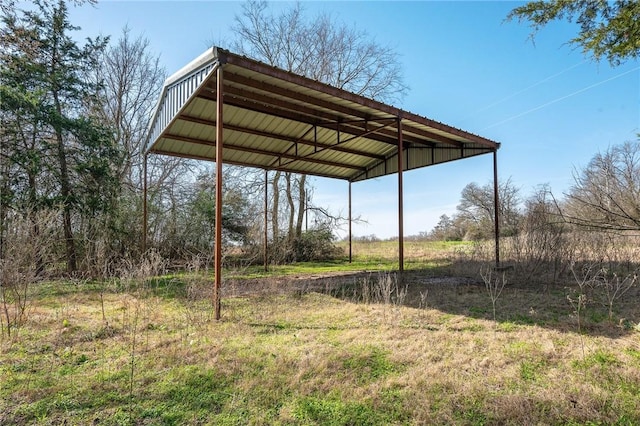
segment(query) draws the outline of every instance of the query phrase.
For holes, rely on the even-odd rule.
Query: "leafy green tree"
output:
[[[78,29],[69,22],[67,5],[63,0],[54,1],[36,0],[29,9],[2,8],[0,60],[3,71],[1,76],[2,97],[12,102],[2,102],[2,115],[15,131],[10,135],[12,152],[8,160],[17,164],[19,178],[27,174],[29,201],[34,203],[34,193],[42,202],[60,207],[62,214],[62,228],[65,244],[65,255],[68,272],[78,269],[78,246],[74,233],[78,226],[72,223],[74,214],[99,209],[110,205],[94,198],[116,182],[110,177],[112,161],[118,161],[119,155],[114,155],[111,133],[94,119],[94,108],[99,87],[88,79],[88,74],[96,65],[99,54],[106,45],[107,39],[90,40],[83,46],[79,46],[70,34]],[[47,187],[41,190],[37,187],[38,182],[47,182]]]
[[[210,169],[201,172],[194,181],[187,184],[179,183],[168,190],[170,196],[167,200],[166,210],[160,216],[169,218],[163,223],[166,228],[156,235],[161,254],[176,260],[190,260],[195,256],[209,259],[214,238],[215,228],[215,176]],[[226,245],[237,247],[250,243],[250,230],[261,215],[256,213],[250,200],[240,191],[232,185],[227,185],[224,189],[222,220],[222,238]],[[231,179],[226,181],[232,183]]]
[[[438,222],[431,232],[429,236],[430,239],[438,241],[459,241],[464,238],[466,231],[464,227],[460,226],[465,221],[461,221],[459,217],[455,215],[451,217],[443,213],[440,217]]]
[[[13,233],[11,229],[18,214],[29,216],[31,221],[30,238],[34,240],[40,239],[40,227],[36,219],[38,212],[43,206],[43,190],[46,182],[41,175],[45,148],[39,142],[42,137],[44,115],[38,108],[44,96],[40,82],[32,72],[29,57],[20,53],[35,50],[36,46],[34,32],[25,29],[19,33],[6,30],[14,21],[5,14],[3,22],[10,24],[0,27],[0,58],[2,65],[0,69],[0,121],[2,141],[0,156],[2,167],[2,190],[0,194],[0,202],[1,260],[10,248],[5,245],[14,243],[8,235]],[[37,276],[43,269],[43,262],[41,254],[35,254],[33,266]]]
[[[191,198],[188,205],[187,214],[190,218],[189,223],[189,232],[193,237],[193,241],[198,242],[199,249],[205,251],[210,249],[215,227],[215,179],[211,173],[205,173],[200,175],[194,185],[194,190],[191,194]],[[233,188],[226,186],[224,193],[222,219],[223,238],[226,242],[241,243],[247,243],[248,231],[253,221],[250,202]]]
[[[11,224],[12,212],[19,211],[30,216],[33,224],[31,238],[35,239],[39,238],[39,227],[35,220],[38,211],[43,205],[43,188],[47,182],[40,177],[45,149],[39,142],[42,137],[44,115],[38,108],[44,96],[41,83],[32,72],[28,56],[20,53],[34,51],[36,47],[34,32],[27,29],[17,32],[12,32],[7,29],[13,22],[12,16],[5,16],[3,22],[10,24],[0,27],[0,60],[2,64],[0,68],[0,122],[2,142],[0,153],[0,159],[2,166],[2,190],[0,194],[0,213],[1,249],[4,256],[7,233]],[[43,270],[39,255],[35,269]]]
[[[565,19],[571,22],[576,22],[580,28],[577,36],[570,40],[573,44],[580,46],[584,52],[593,55],[597,60],[605,56],[612,65],[617,65],[629,59],[637,59],[640,53],[640,3],[636,0],[618,0],[614,1],[598,0],[556,0],[546,1],[538,0],[529,2],[512,10],[507,17],[508,20],[517,19],[521,22],[528,21],[533,31],[532,36],[552,21]]]

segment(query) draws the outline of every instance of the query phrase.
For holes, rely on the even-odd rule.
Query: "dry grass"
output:
[[[450,263],[455,256],[457,252],[469,249],[474,243],[469,242],[449,241],[451,242],[433,241],[405,241],[403,245],[404,249],[405,265],[409,269],[423,266],[436,266]],[[352,244],[352,249],[354,260],[373,263],[380,262],[385,264],[398,261],[398,241],[389,240],[372,242],[354,241]],[[346,253],[348,253],[348,242],[342,241],[337,244]]]
[[[640,334],[629,325],[638,324],[637,291],[617,307],[618,322],[607,321],[607,307],[591,305],[585,309],[583,334],[577,334],[576,319],[564,294],[571,290],[559,287],[544,292],[507,286],[497,305],[497,321],[492,321],[492,304],[481,282],[408,274],[405,304],[356,303],[365,278],[374,285],[385,275],[345,279],[326,294],[290,284],[286,291],[223,298],[223,320],[212,321],[208,280],[165,277],[126,290],[114,284],[101,293],[99,284],[50,283],[35,287],[30,317],[14,337],[2,341],[0,368],[0,424],[332,424],[336,425],[397,424],[640,424]],[[226,295],[234,292],[229,281]]]

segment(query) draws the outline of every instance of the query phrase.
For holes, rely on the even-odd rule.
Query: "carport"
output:
[[[214,302],[216,319],[220,319],[221,243],[223,163],[264,169],[266,178],[268,171],[275,170],[344,180],[349,182],[349,235],[351,259],[351,183],[393,174],[398,175],[398,224],[399,272],[404,268],[403,231],[403,171],[493,153],[496,264],[499,264],[497,158],[499,143],[392,106],[214,47],[208,50],[166,80],[150,125],[146,143],[143,248],[147,246],[147,185],[146,158],[149,153],[212,161],[216,161],[216,194],[214,260]],[[265,257],[267,246],[267,220],[265,207]]]

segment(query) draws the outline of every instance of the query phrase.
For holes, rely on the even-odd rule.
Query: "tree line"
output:
[[[46,272],[105,274],[122,262],[142,256],[142,223],[144,170],[148,170],[148,245],[164,257],[178,261],[198,259],[208,264],[213,239],[215,175],[211,164],[159,156],[145,157],[146,128],[167,74],[147,41],[126,27],[118,37],[96,37],[81,43],[72,38],[79,28],[69,21],[69,3],[63,0],[37,0],[23,9],[15,2],[3,3],[0,32],[0,260],[24,263],[23,269],[33,268],[36,277]],[[406,92],[398,59],[393,50],[372,41],[365,33],[339,22],[327,14],[308,17],[299,3],[274,15],[265,1],[247,1],[233,24],[237,39],[228,42],[232,49],[288,71],[295,72],[367,96],[389,101],[401,97]],[[258,257],[265,225],[268,229],[272,261],[281,262],[334,254],[332,227],[343,219],[322,206],[313,205],[313,190],[304,176],[278,172],[268,174],[230,166],[226,168],[223,215],[223,238],[235,252],[241,250],[249,259]],[[263,219],[265,185],[269,185],[267,224]]]
[[[36,277],[51,273],[102,275],[113,273],[119,264],[142,256],[142,224],[144,169],[148,169],[148,245],[166,258],[182,262],[195,259],[209,263],[214,225],[214,172],[210,164],[160,156],[144,157],[146,129],[166,75],[158,56],[154,54],[148,41],[125,27],[117,37],[94,37],[80,44],[73,36],[79,28],[70,21],[68,7],[84,7],[82,1],[36,0],[30,5],[8,1],[0,4],[0,260],[6,273],[10,262],[18,273]],[[299,3],[274,14],[265,1],[246,1],[232,26],[237,38],[227,43],[232,50],[272,65],[363,95],[389,102],[400,100],[408,90],[402,76],[399,56],[393,48],[376,43],[366,33],[324,14],[309,17]],[[223,237],[232,255],[241,252],[248,262],[259,257],[265,226],[269,236],[271,261],[281,262],[334,255],[332,228],[344,218],[313,202],[313,190],[305,176],[281,172],[265,173],[228,166],[224,188]],[[505,235],[516,235],[533,212],[550,213],[577,225],[615,231],[638,229],[638,193],[637,142],[629,142],[597,156],[576,180],[576,185],[560,204],[545,187],[526,200],[522,211],[518,190],[508,181],[500,184],[502,229]],[[637,31],[635,2],[620,1],[612,3],[576,2],[534,2],[513,11],[509,18],[528,19],[536,30],[555,19],[580,14],[583,31],[574,42],[615,63],[637,56]],[[456,216],[443,217],[432,233],[440,238],[484,238],[493,221],[491,190],[474,183],[466,187]],[[608,33],[595,24],[615,20]],[[266,224],[262,214],[265,202],[269,208]],[[269,185],[268,199],[264,201],[265,185]]]
[[[604,232],[617,235],[634,235],[640,228],[640,134],[636,140],[617,143],[611,146],[603,153],[596,153],[588,165],[574,174],[574,185],[558,200],[547,185],[542,185],[527,198],[523,199],[518,188],[508,180],[499,184],[499,207],[501,236],[529,235],[541,230],[560,229],[568,226],[574,229]],[[563,0],[542,1],[534,0],[513,9],[505,19],[528,23],[532,30],[530,37],[534,39],[537,33],[556,21],[569,21],[578,24],[577,35],[568,41],[596,60],[606,59],[613,67],[638,58],[640,54],[640,3],[632,0],[620,0],[605,2],[582,0],[567,1]],[[422,233],[420,237],[444,240],[489,239],[494,231],[493,185],[472,183],[463,189],[456,213],[451,216],[443,215],[432,231]]]
[[[615,233],[630,233],[640,231],[640,139],[611,146],[604,152],[596,154],[584,169],[574,172],[574,183],[561,198],[554,195],[548,185],[540,185],[531,195],[523,199],[520,188],[516,187],[510,179],[499,184],[499,211],[501,236],[510,237],[547,226],[567,226],[585,230]],[[462,189],[460,201],[453,216],[443,214],[434,228],[429,232],[422,233],[423,238],[446,241],[477,240],[491,239],[494,231],[494,208],[493,182],[483,185],[473,182]]]

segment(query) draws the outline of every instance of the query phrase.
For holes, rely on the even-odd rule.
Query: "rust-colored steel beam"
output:
[[[439,134],[407,125],[404,123],[402,127],[405,139],[410,140],[414,143],[426,144],[432,146],[434,145],[433,141],[442,143],[453,146],[459,148],[463,147],[464,143],[447,137]],[[405,133],[410,133],[421,136],[420,137],[428,139],[429,140],[425,141],[420,139],[413,138],[409,139]]]
[[[326,84],[273,67],[242,56],[237,55],[224,51],[225,56],[228,63],[284,81],[298,85],[373,109],[386,113],[393,116],[402,116],[405,120],[414,121],[432,128],[454,134],[470,141],[492,148],[497,148],[499,145],[495,142],[477,135],[446,125],[437,121],[408,112],[392,106],[386,105],[374,100],[330,86]]]
[[[263,234],[264,242],[263,252],[264,258],[264,271],[267,272],[268,270],[268,170],[265,170],[264,173],[265,179],[264,183],[265,187],[264,194],[264,236]]]
[[[290,172],[300,174],[304,174],[334,179],[342,179],[349,180],[349,175],[339,176],[334,174],[330,174],[313,171],[306,169],[301,169],[289,166],[285,167],[274,166],[269,168],[269,170],[278,170],[284,172]],[[153,149],[149,151],[151,153],[195,160],[210,161],[216,161],[212,158],[195,154],[180,153],[158,149]],[[245,162],[240,162],[229,160],[225,160],[226,164],[241,166],[249,166],[262,169],[266,169],[266,166],[261,164],[249,164]]]
[[[272,97],[241,88],[225,87],[225,94],[228,103],[234,104],[236,98],[246,102],[250,101],[265,106],[271,114],[278,109],[283,116],[290,114],[303,115],[307,116],[307,121],[312,120],[320,127],[330,128],[337,122],[344,128],[344,132],[352,134],[356,137],[366,134],[385,143],[395,144],[396,129],[387,129],[388,125],[383,125],[373,129],[367,129],[368,124],[380,121],[393,120],[386,117],[368,120],[344,120],[341,116],[318,109],[288,101],[284,99]],[[403,136],[406,142],[426,144],[431,144],[435,141],[459,147],[463,143],[422,129],[412,128],[410,132],[421,137],[407,135]],[[206,97],[206,90],[199,96]],[[319,118],[327,122],[318,121]],[[421,138],[428,138],[428,141]]]
[[[315,126],[309,126],[305,132],[300,136],[290,143],[289,147],[285,151],[278,153],[278,159],[273,161],[272,164],[275,164],[276,161],[280,161],[281,153],[288,154],[293,150],[295,159],[287,163],[289,164],[293,162],[317,153],[319,152],[315,146],[313,151],[304,155],[300,155],[298,150],[299,144],[302,145],[301,141],[303,141],[308,134],[314,132],[315,136]]]
[[[335,129],[335,120],[332,125],[331,122],[318,122],[318,116],[302,114],[298,111],[280,108],[275,105],[269,105],[255,101],[251,99],[236,97],[228,97],[227,104],[243,109],[297,122],[301,122],[307,124],[330,129]],[[395,145],[396,143],[393,137],[377,134],[371,134],[368,138],[383,143]],[[360,133],[361,128],[353,124],[343,124],[341,127],[341,132],[356,135]],[[215,97],[202,91],[197,97],[215,102]]]
[[[143,170],[144,179],[143,184],[143,224],[142,247],[142,253],[145,254],[147,250],[148,224],[148,185],[148,153],[144,153]]]
[[[469,158],[489,153],[494,151],[487,148],[482,149],[478,148],[474,148],[473,152],[470,153],[469,150],[465,150],[464,157],[458,157],[441,161],[437,163],[435,161],[435,151],[447,151],[454,150],[460,152],[460,148],[438,146],[434,148],[426,147],[418,147],[414,146],[410,149],[431,149],[431,165],[436,164],[442,164],[459,160],[463,158]],[[364,172],[348,178],[352,181],[358,181],[363,176],[368,176],[368,172],[383,164],[385,165],[385,174],[387,174],[386,169],[387,162],[397,154],[395,153],[386,157],[385,159],[369,165]],[[408,166],[405,170],[412,170]]]
[[[280,96],[298,101],[324,109],[337,112],[361,119],[368,119],[370,114],[343,105],[339,105],[332,102],[311,96],[308,96],[301,93],[278,86],[246,77],[236,74],[234,74],[226,79],[227,82],[232,82],[244,86],[270,93],[274,93]]]
[[[292,161],[283,164],[286,166],[297,161],[303,161],[316,164],[334,167],[337,167],[354,170],[364,171],[365,167],[343,163],[339,163],[320,159],[309,158],[308,156],[298,156],[294,154],[281,153],[254,148],[225,143],[224,147],[228,150],[244,152],[262,155],[276,158],[273,164],[269,164],[267,168],[272,168],[278,160],[278,158],[284,158]],[[216,146],[216,142],[201,139],[193,138],[168,133],[164,135],[166,138],[186,142],[210,146]]]
[[[336,125],[336,130],[337,140],[335,145],[327,145],[319,149],[314,149],[314,151],[303,155],[298,155],[296,152],[296,158],[289,162],[284,165],[289,164],[296,161],[308,161],[306,160],[313,161],[309,159],[315,155],[321,153],[325,151],[331,151],[340,146],[360,137],[365,137],[369,134],[373,134],[377,131],[375,130],[366,131],[362,134],[345,139],[340,139],[340,124]],[[358,169],[362,171],[365,171],[369,168],[360,166]],[[289,151],[295,146],[297,148],[297,144],[290,146]],[[377,156],[383,159],[387,159],[383,156]],[[275,160],[274,162],[271,164],[275,164]],[[313,128],[315,129],[315,125]]]
[[[395,156],[400,155],[398,154],[399,150],[388,155],[384,160],[368,165],[366,169],[363,173],[366,174],[370,171],[383,164],[385,168],[385,170],[384,175],[388,174],[387,171],[387,166],[389,161]],[[359,177],[363,175],[361,173],[360,175],[354,176],[353,179],[357,179]],[[404,148],[404,140],[403,142],[403,150]]]
[[[399,262],[399,267],[400,279],[402,279],[402,274],[404,270],[404,237],[403,214],[403,169],[404,165],[403,152],[403,143],[402,120],[399,116],[397,120],[398,154],[397,160],[398,162],[398,226],[399,234],[398,238]]]
[[[221,316],[221,288],[222,258],[221,254],[222,234],[222,189],[223,181],[222,177],[223,169],[223,107],[224,103],[222,86],[223,82],[223,66],[217,67],[217,82],[218,86],[216,108],[216,162],[215,215],[215,232],[214,265],[215,282],[214,283],[214,301],[215,319],[219,320]]]
[[[358,138],[365,137],[372,134],[379,133],[386,128],[391,126],[392,123],[384,124],[380,126],[373,129],[368,129],[370,122],[363,122],[364,126],[365,126],[362,130],[363,133],[358,134],[342,140],[341,143],[345,144],[349,142]]]
[[[226,86],[225,90],[229,93],[229,87],[246,87],[266,93],[272,93],[282,97],[298,101],[310,106],[340,113],[350,117],[356,117],[356,119],[342,118],[342,123],[360,123],[384,121],[396,122],[395,116],[379,117],[374,116],[368,112],[342,105],[323,99],[307,95],[275,85],[237,74],[233,74],[225,76],[225,83],[234,83],[237,85]],[[252,90],[248,93],[255,93]],[[314,111],[319,111],[315,108]]]
[[[494,226],[495,248],[495,263],[497,268],[501,267],[500,266],[500,226],[499,222],[500,218],[499,213],[499,184],[498,177],[497,154],[497,149],[493,149],[493,163],[494,185]]]
[[[317,136],[313,141],[307,139],[294,137],[286,135],[263,131],[229,124],[225,124],[225,129],[268,138],[284,141],[292,144],[296,143],[317,148],[321,150],[330,149],[332,150],[374,159],[384,160],[385,156],[346,147],[342,145],[338,146],[317,142]],[[215,121],[200,118],[182,114],[179,119],[203,125],[215,127]],[[358,136],[354,136],[351,140],[362,136],[366,136],[366,134]],[[343,144],[347,142],[343,140]],[[315,129],[316,126],[311,127]]]
[[[422,124],[431,128],[458,136],[470,142],[479,144],[492,149],[497,149],[500,145],[494,141],[488,139],[472,133],[453,127],[444,124],[434,120],[426,118],[410,112],[403,111],[402,114],[405,119]]]
[[[348,230],[349,250],[349,263],[352,263],[352,184],[350,181],[348,184]]]
[[[230,100],[234,98],[249,100],[269,107],[270,108],[277,108],[286,111],[294,112],[299,114],[303,114],[316,119],[321,118],[329,121],[330,122],[335,122],[338,117],[338,115],[312,108],[305,104],[300,104],[288,101],[287,98],[274,97],[258,93],[257,92],[235,87],[225,87],[225,94]]]
[[[285,71],[245,57],[229,53],[227,56],[228,63],[281,80],[298,85],[326,94],[374,109],[383,111],[394,116],[398,116],[402,111],[397,108],[385,105],[381,103],[347,91],[327,85],[327,84]]]

